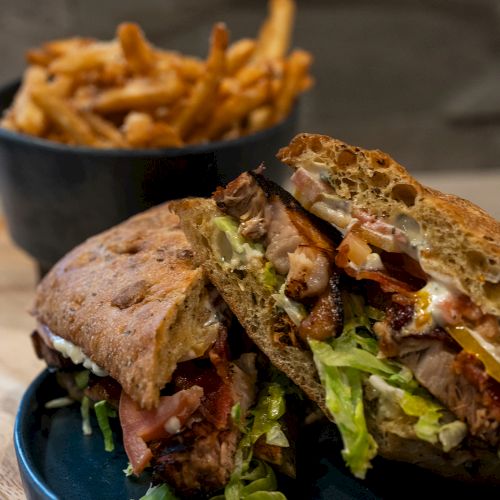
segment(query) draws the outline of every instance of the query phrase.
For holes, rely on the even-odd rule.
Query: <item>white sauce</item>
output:
[[[367,257],[365,261],[362,265],[362,269],[369,271],[381,271],[385,269],[380,257],[380,255],[375,252],[371,252]]]
[[[170,418],[169,418],[164,425],[165,430],[170,434],[177,434],[181,429],[181,423],[178,417],[174,416]]]
[[[96,375],[101,377],[108,376],[107,372],[95,363],[87,356],[83,353],[82,349],[71,342],[56,335],[51,332],[47,332],[49,336],[52,347],[63,355],[63,357],[68,358],[75,364],[83,364],[83,366],[91,371]]]

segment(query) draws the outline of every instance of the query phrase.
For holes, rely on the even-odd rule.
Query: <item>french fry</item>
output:
[[[172,60],[172,66],[181,78],[186,81],[192,83],[198,81],[203,75],[205,71],[205,63],[197,58],[191,57],[180,57],[178,56]]]
[[[95,133],[105,139],[109,146],[107,147],[127,148],[128,144],[122,134],[113,123],[90,111],[84,111],[80,114],[87,122]]]
[[[254,86],[237,95],[232,96],[227,99],[218,105],[213,116],[210,118],[209,125],[205,134],[209,140],[214,140],[236,123],[243,119],[250,112],[266,103],[270,96],[269,81],[261,81]]]
[[[81,145],[93,146],[96,142],[96,138],[89,124],[62,98],[51,94],[42,87],[32,91],[31,95],[33,100],[45,113],[53,124],[68,135],[76,144]]]
[[[47,83],[48,89],[49,87],[51,93],[60,97],[67,97],[70,93],[72,89],[74,83],[72,78],[67,75],[64,74],[60,75],[56,75],[51,81]]]
[[[282,86],[277,96],[275,103],[274,121],[279,121],[288,115],[298,94],[300,93],[301,84],[306,76],[312,61],[311,55],[307,52],[303,50],[295,50],[289,57],[286,63]]]
[[[226,51],[228,43],[228,32],[226,27],[221,23],[215,25],[212,31],[210,52],[207,61],[205,74],[198,82],[195,86],[183,109],[175,121],[174,126],[179,136],[185,139],[196,125],[198,123],[205,120],[215,104],[218,86],[225,72],[226,55]]]
[[[83,144],[95,147],[177,147],[183,144],[230,139],[270,127],[289,113],[298,94],[311,87],[313,80],[309,73],[310,57],[305,51],[295,51],[286,59],[295,16],[295,0],[268,0],[268,13],[256,40],[245,38],[228,45],[228,31],[222,23],[213,27],[206,60],[156,48],[148,41],[138,24],[122,23],[117,28],[115,40],[107,42],[78,37],[48,42],[26,54],[32,66],[26,72],[18,94],[0,122],[0,126],[70,144]]]
[[[263,24],[259,34],[256,48],[254,54],[254,60],[271,59],[284,57],[289,48],[295,17],[295,4],[293,0],[270,0],[269,5],[269,13],[268,17]]]
[[[26,59],[29,64],[44,66],[48,66],[53,60],[72,51],[86,46],[94,42],[92,38],[72,37],[74,38],[56,40],[43,44],[41,48],[28,50],[26,54]]]
[[[95,111],[102,113],[106,113],[166,105],[178,99],[185,92],[185,87],[177,77],[173,76],[164,81],[158,82],[145,79],[140,79],[130,80],[125,86],[104,91],[98,95],[90,106]]]
[[[256,45],[256,41],[252,39],[242,39],[233,43],[227,50],[226,71],[226,75],[233,75],[247,63],[255,50]]]
[[[248,118],[247,133],[253,133],[259,131],[268,127],[272,124],[273,116],[273,110],[272,106],[268,105],[264,105],[254,110],[249,114]]]
[[[134,74],[147,74],[154,68],[155,62],[155,52],[146,39],[140,27],[134,23],[123,23],[118,26],[117,34],[124,56],[129,66]]]
[[[77,48],[55,59],[50,63],[48,68],[51,73],[75,73],[87,71],[102,67],[111,62],[120,56],[120,46],[115,42],[99,42],[79,48]]]
[[[44,113],[37,104],[33,102],[31,95],[34,89],[45,84],[48,76],[45,68],[38,66],[31,66],[25,71],[22,85],[14,100],[12,108],[12,121],[18,130],[25,133],[37,136],[41,135],[46,127],[47,123],[46,117]]]
[[[253,85],[259,80],[272,77],[270,67],[267,63],[263,62],[261,63],[250,64],[241,68],[235,76],[231,78],[225,78],[221,84],[220,93],[223,97],[232,94],[236,94]]]
[[[133,147],[178,147],[182,146],[182,142],[174,129],[165,123],[161,122],[155,122],[148,113],[138,112],[130,112],[125,119],[123,129],[127,142]]]

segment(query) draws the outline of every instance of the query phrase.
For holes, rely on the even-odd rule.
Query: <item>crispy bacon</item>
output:
[[[152,440],[167,437],[172,434],[165,428],[166,423],[173,417],[177,418],[181,428],[188,419],[200,406],[203,389],[198,386],[194,385],[188,389],[182,390],[171,396],[161,396],[159,406],[152,410],[143,410],[122,390],[119,407],[119,414],[125,449],[135,474],[139,475],[149,463],[153,455],[146,443]]]

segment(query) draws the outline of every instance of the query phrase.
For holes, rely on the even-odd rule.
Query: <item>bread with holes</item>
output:
[[[355,215],[387,224],[391,227],[411,226],[418,240],[418,259],[423,270],[432,276],[452,284],[459,290],[467,295],[486,313],[500,316],[500,222],[472,203],[456,196],[442,193],[419,183],[400,165],[388,155],[378,150],[368,150],[353,146],[327,136],[304,133],[296,136],[287,147],[282,148],[277,155],[280,160],[295,169],[294,178],[307,173],[316,185],[296,190],[296,196],[303,206],[320,217],[325,218],[325,206],[320,203],[330,196],[330,204],[337,199],[336,205],[326,217],[332,217],[340,231],[345,231]],[[364,238],[376,246],[381,244],[376,231],[365,231]]]

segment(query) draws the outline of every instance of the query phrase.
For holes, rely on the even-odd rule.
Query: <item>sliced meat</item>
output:
[[[239,437],[239,431],[235,429],[217,431],[209,422],[200,422],[193,425],[191,429],[167,442],[157,442],[151,447],[154,457],[153,476],[154,482],[167,482],[186,497],[191,497],[202,492],[207,494],[219,490],[226,484],[234,467],[234,459]]]
[[[242,229],[242,234],[248,238],[254,240],[262,238],[266,232],[264,220],[264,209],[267,202],[267,198],[265,193],[256,182],[255,178],[248,173],[244,173],[228,184],[225,188],[219,187],[215,192],[213,197],[219,208],[225,213],[245,223]]]
[[[302,321],[299,327],[299,334],[304,341],[308,339],[325,340],[336,335],[342,330],[343,318],[342,302],[339,285],[339,274],[334,274],[329,279],[327,288],[315,303],[308,317]]]
[[[295,251],[289,254],[289,258],[290,270],[287,276],[285,290],[286,295],[294,300],[299,301],[309,297],[321,295],[328,286],[328,278],[331,273],[328,255],[320,248],[311,246],[299,245]]]
[[[437,340],[424,340],[423,349],[414,351],[401,357],[401,361],[413,372],[417,380],[460,419],[467,423],[471,434],[475,435],[496,446],[500,442],[498,408],[485,405],[481,391],[464,376],[458,373],[455,368],[456,351]],[[418,345],[413,338],[414,347]]]
[[[274,199],[267,204],[265,210],[265,217],[268,222],[268,231],[266,237],[266,247],[265,256],[273,265],[278,273],[284,276],[288,274],[290,267],[288,255],[294,252],[300,244],[306,244],[307,242],[300,234],[298,230],[290,219],[290,215],[282,201],[278,199]]]
[[[219,409],[214,409],[215,413],[226,412],[225,419],[226,427],[219,427],[211,420],[204,418],[200,409],[193,417],[194,422],[191,427],[179,434],[168,439],[155,442],[152,446],[152,450],[154,457],[154,478],[158,481],[166,481],[187,496],[194,494],[198,490],[208,493],[218,490],[226,484],[234,467],[234,458],[240,435],[240,432],[229,417],[232,406],[228,407],[221,398],[216,399],[208,398],[219,405]],[[229,363],[230,381],[227,385],[231,397],[232,404],[239,402],[243,416],[252,404],[255,396],[255,384],[256,374],[254,354],[244,354],[234,363]]]
[[[84,391],[85,395],[95,402],[106,400],[109,404],[115,408],[118,408],[121,394],[121,386],[116,380],[111,377],[98,377],[90,373],[88,386]]]
[[[171,396],[161,396],[159,406],[153,410],[143,410],[122,390],[119,407],[119,414],[123,435],[124,447],[135,474],[139,475],[151,460],[152,454],[146,443],[152,440],[168,436],[176,433],[184,426],[188,419],[200,406],[203,389],[196,385],[188,389],[182,390]]]

